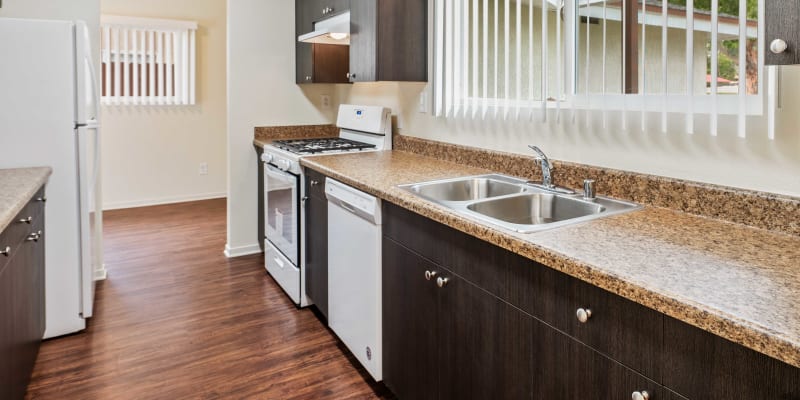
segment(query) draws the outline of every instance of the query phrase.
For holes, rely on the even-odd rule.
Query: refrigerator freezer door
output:
[[[46,337],[54,337],[85,329],[85,320],[80,316],[81,288],[81,256],[77,135],[75,131],[76,100],[75,24],[67,21],[22,20],[0,18],[0,38],[13,38],[13,40],[0,40],[0,120],[3,126],[0,130],[0,168],[50,166],[54,170],[47,187],[46,228],[48,239],[46,245]]]
[[[93,314],[93,304],[95,288],[95,265],[101,244],[97,230],[97,220],[102,214],[96,201],[95,192],[97,185],[97,157],[99,153],[97,146],[99,133],[99,127],[81,127],[76,130],[77,139],[80,198],[79,205],[81,253],[81,267],[80,271],[81,291],[81,301],[80,305],[82,318],[90,318]]]

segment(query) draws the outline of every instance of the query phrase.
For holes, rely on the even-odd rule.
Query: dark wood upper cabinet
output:
[[[345,83],[349,82],[347,75],[349,68],[349,46],[304,43],[297,41],[297,36],[313,31],[314,23],[324,18],[348,11],[350,0],[295,0],[295,34],[294,38],[296,50],[296,83],[300,84],[307,83]]]
[[[328,225],[327,200],[324,193],[325,177],[317,172],[307,169],[305,180],[305,198],[304,203],[306,219],[305,226],[306,245],[305,250],[305,287],[306,295],[311,299],[318,310],[327,318],[328,314]]]
[[[295,41],[298,36],[313,31],[315,22],[349,11],[351,36],[349,45],[336,45],[296,43],[296,83],[335,83],[389,81],[427,81],[427,40],[428,26],[427,13],[428,5],[426,0],[296,0]]]
[[[350,82],[390,81],[427,81],[428,27],[428,0],[351,0]]]
[[[767,65],[781,65],[800,64],[800,0],[767,0],[765,7],[765,19],[766,37],[765,44],[767,48],[765,52],[765,61]],[[775,41],[783,41],[786,45],[786,49],[781,52],[774,52],[772,46]]]

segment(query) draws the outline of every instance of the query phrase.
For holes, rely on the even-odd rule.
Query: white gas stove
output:
[[[321,139],[276,140],[263,147],[262,161],[264,168],[265,267],[296,305],[303,307],[311,304],[305,293],[305,259],[305,236],[303,229],[305,222],[305,213],[302,200],[305,196],[305,178],[300,163],[300,158],[312,156],[388,150],[392,148],[391,112],[388,108],[371,106],[341,105],[337,116],[338,137]]]

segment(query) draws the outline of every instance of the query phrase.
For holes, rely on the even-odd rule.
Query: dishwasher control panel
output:
[[[329,201],[365,219],[377,224],[381,224],[381,217],[380,200],[373,196],[351,187],[329,178],[326,181],[326,196]]]

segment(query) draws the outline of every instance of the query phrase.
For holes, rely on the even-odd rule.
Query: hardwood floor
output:
[[[383,385],[375,384],[336,338],[309,309],[297,309],[264,270],[261,254],[227,260],[222,253],[225,242],[226,222],[224,199],[106,212],[105,217],[105,259],[110,278],[97,286],[95,313],[86,332],[47,341],[42,345],[27,395],[31,399],[225,399],[229,398],[302,399],[387,398],[392,396]]]

